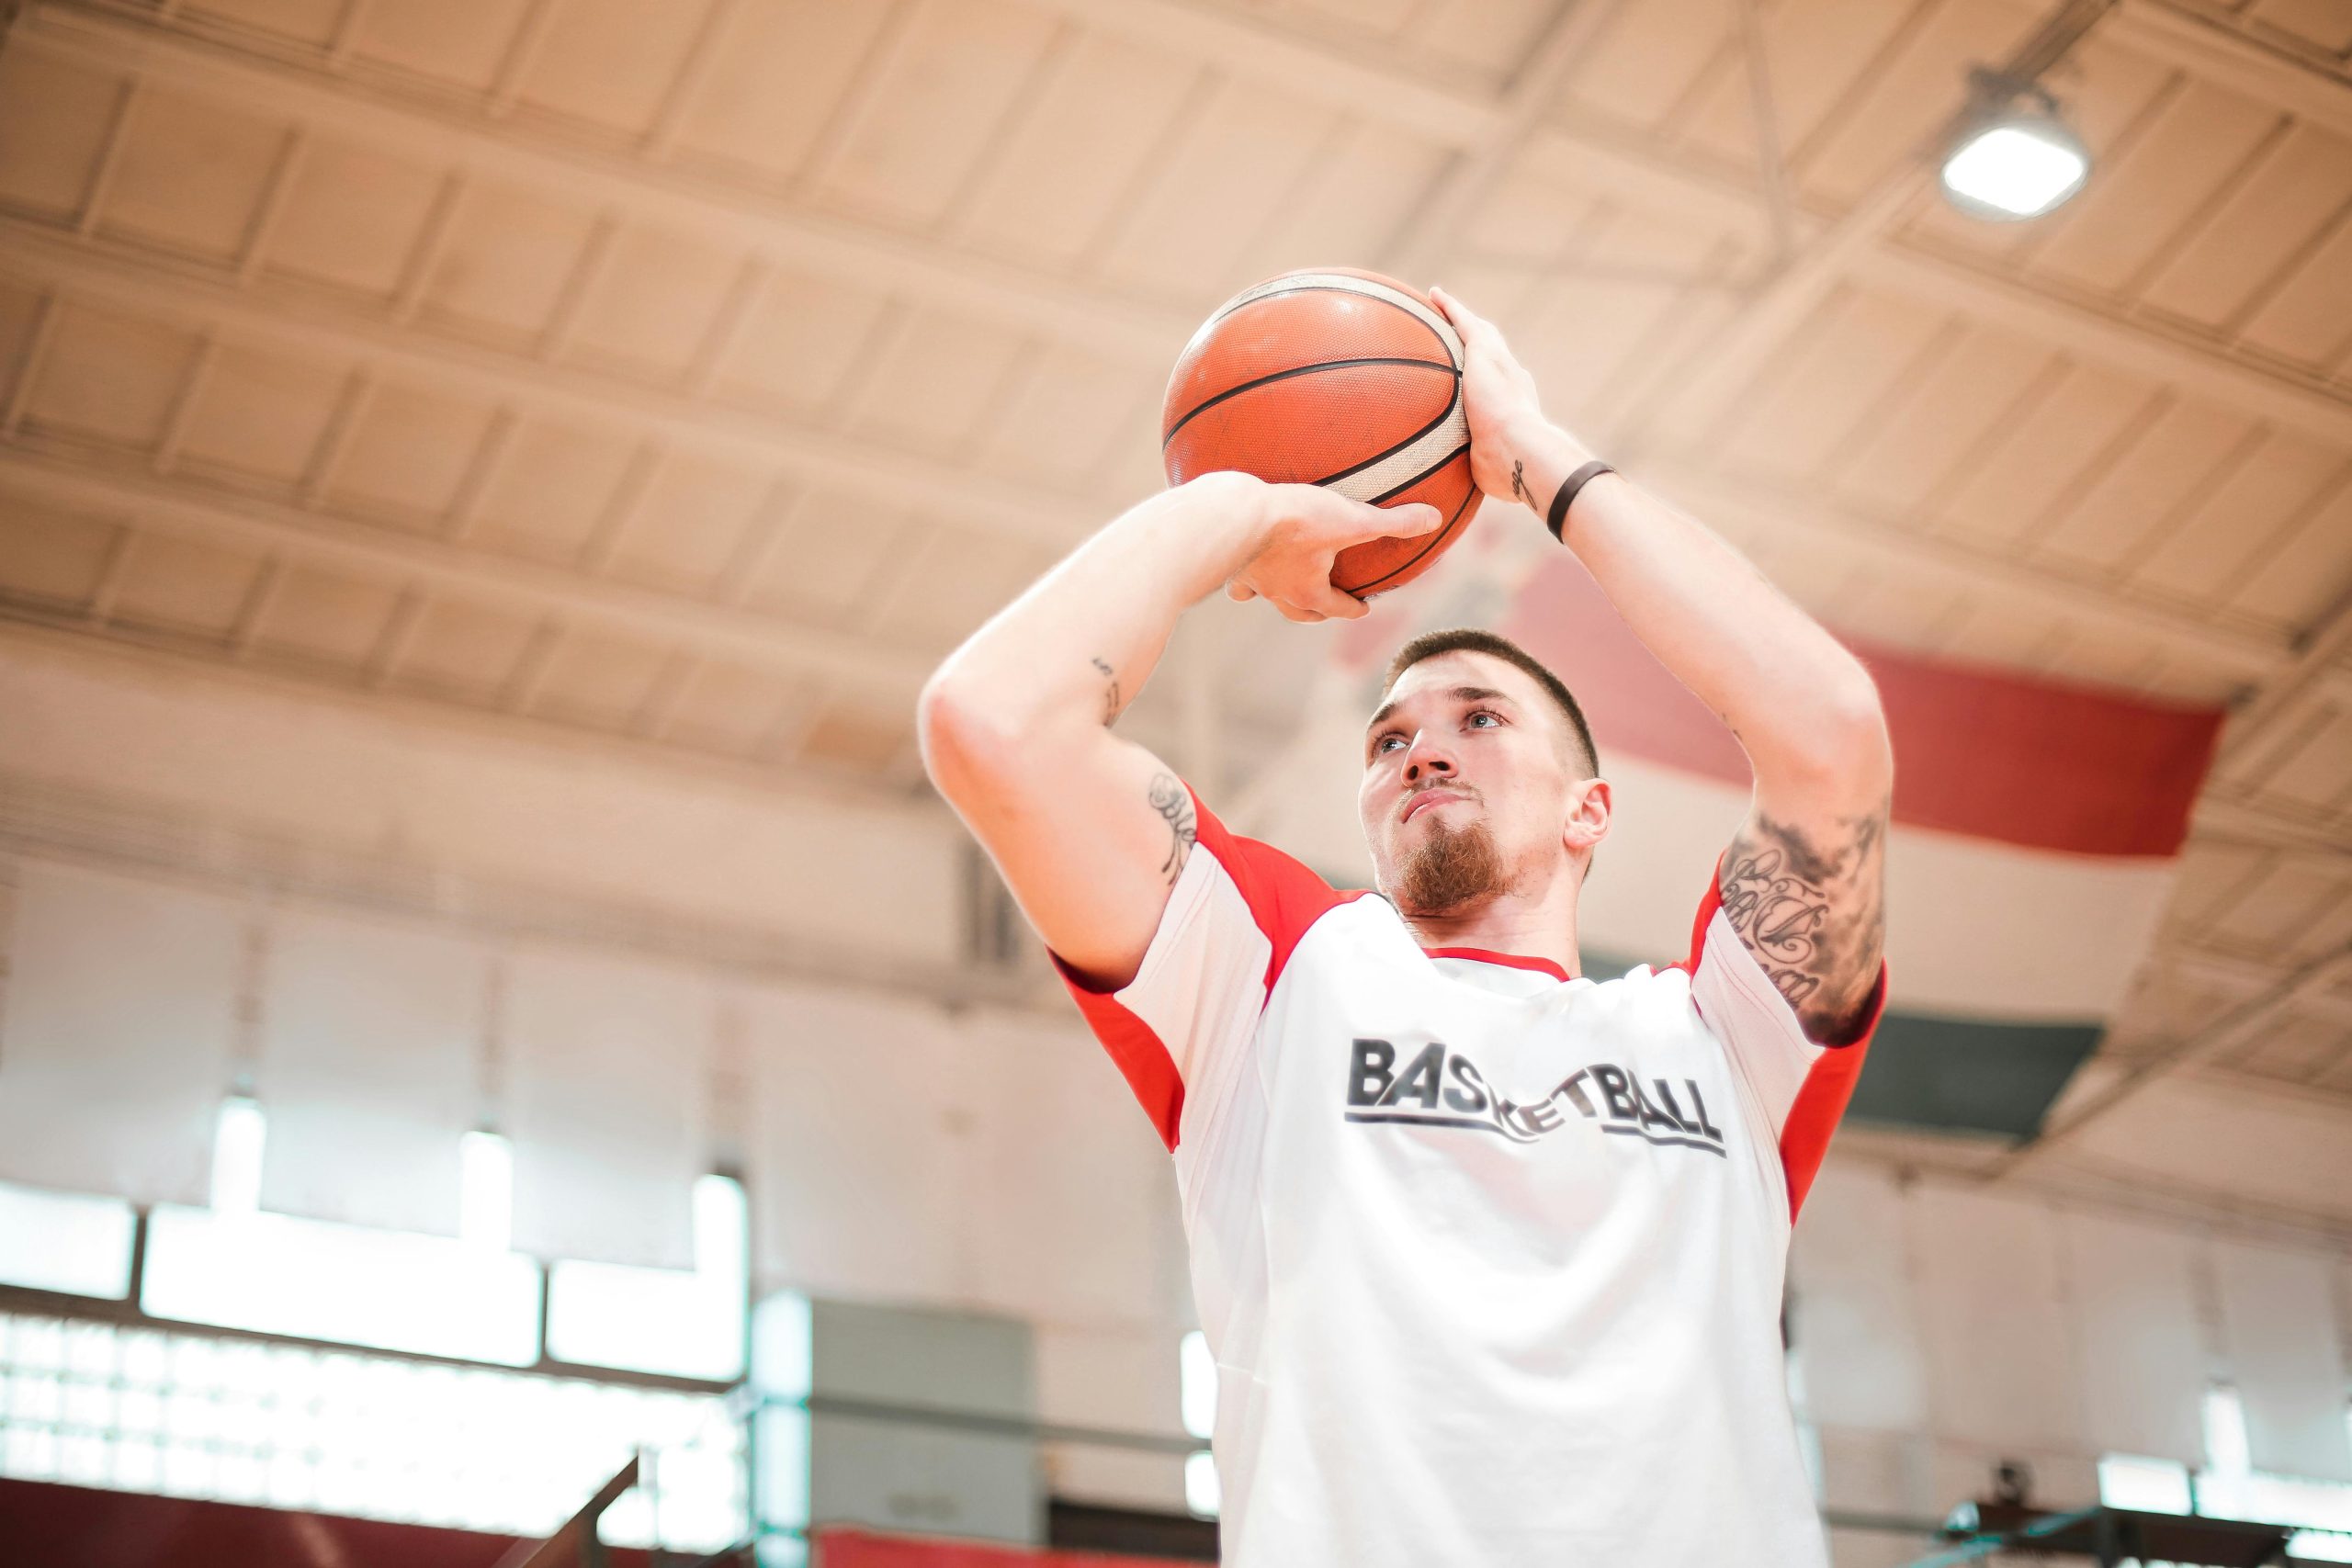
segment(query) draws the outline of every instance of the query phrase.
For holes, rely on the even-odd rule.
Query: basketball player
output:
[[[1378,892],[1339,892],[1282,852],[1228,831],[1162,761],[1110,728],[1150,672],[1180,613],[1220,586],[1306,622],[1366,613],[1326,581],[1336,550],[1364,539],[1437,527],[1431,509],[1374,510],[1322,490],[1215,472],[1151,498],[1108,525],[952,655],[923,693],[921,733],[932,778],[989,851],[1174,1156],[1200,1319],[1221,1371],[1215,1436],[1227,1562],[1249,1568],[1540,1564],[1806,1568],[1826,1560],[1786,1394],[1778,1316],[1792,1219],[1845,1103],[1883,998],[1881,882],[1893,763],[1879,701],[1863,667],[1713,533],[1610,471],[1541,412],[1535,386],[1491,325],[1437,292],[1464,344],[1463,387],[1477,486],[1545,515],[1650,649],[1730,726],[1753,764],[1753,806],[1695,906],[1688,956],[1600,984],[1579,974],[1578,899],[1614,805],[1578,705],[1557,677],[1512,644],[1478,631],[1426,635],[1398,652],[1363,733],[1359,807]]]

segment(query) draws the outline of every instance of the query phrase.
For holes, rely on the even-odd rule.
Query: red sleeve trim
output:
[[[1271,950],[1262,983],[1261,1008],[1308,928],[1332,908],[1367,895],[1363,891],[1338,892],[1305,864],[1264,843],[1231,833],[1186,784],[1195,809],[1196,846],[1207,849],[1238,888]],[[1171,1053],[1151,1026],[1118,1000],[1115,994],[1094,987],[1049,951],[1048,956],[1092,1031],[1107,1049],[1169,1150],[1177,1148],[1185,1089]]]
[[[1047,954],[1092,1032],[1108,1052],[1166,1146],[1172,1153],[1178,1145],[1184,1089],[1171,1054],[1154,1030],[1110,993],[1096,988],[1051,952]]]
[[[1838,1047],[1821,1047],[1783,1122],[1780,1144],[1792,1224],[1826,1156],[1835,1131],[1842,1118],[1865,1064],[1868,1045],[1884,1011],[1890,975],[1884,959],[1870,999],[1862,1030],[1852,1042]]]

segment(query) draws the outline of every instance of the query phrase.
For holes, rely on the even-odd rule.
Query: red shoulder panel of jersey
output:
[[[1865,1007],[1864,1025],[1853,1040],[1838,1046],[1815,1046],[1823,1053],[1813,1062],[1782,1124],[1780,1145],[1789,1194],[1792,1224],[1826,1155],[1834,1132],[1847,1108],[1867,1056],[1867,1047],[1885,1010],[1890,971],[1883,956],[1879,976]],[[1709,930],[1722,905],[1719,862],[1695,917],[1689,956],[1674,964],[1696,979]]]
[[[1272,948],[1264,982],[1269,995],[1296,946],[1310,927],[1330,909],[1369,895],[1367,890],[1337,891],[1304,863],[1268,844],[1231,833],[1194,795],[1198,844],[1211,850],[1236,885]]]
[[[1261,1007],[1308,927],[1332,908],[1367,895],[1363,891],[1338,892],[1305,864],[1267,844],[1231,833],[1186,784],[1195,810],[1196,846],[1207,849],[1237,887],[1271,949],[1261,993]],[[1171,1054],[1151,1027],[1110,993],[1092,987],[1050,951],[1049,958],[1097,1038],[1102,1043],[1170,1152],[1178,1145],[1185,1089]]]

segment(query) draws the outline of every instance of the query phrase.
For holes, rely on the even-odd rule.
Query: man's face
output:
[[[1580,778],[1566,717],[1536,680],[1508,661],[1462,649],[1422,660],[1400,676],[1366,729],[1358,809],[1380,887],[1408,915],[1463,914],[1505,891],[1533,891],[1553,875],[1573,871],[1572,848],[1588,848],[1599,833],[1576,822],[1596,781]]]

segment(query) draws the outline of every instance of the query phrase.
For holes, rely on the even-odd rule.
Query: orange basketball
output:
[[[1444,315],[1419,291],[1373,272],[1319,267],[1282,274],[1234,296],[1196,332],[1175,365],[1163,404],[1163,462],[1171,485],[1214,470],[1240,470],[1272,482],[1317,483],[1374,505],[1430,503],[1446,519],[1442,529],[1419,537],[1373,540],[1339,553],[1330,581],[1359,598],[1397,587],[1423,572],[1466,530],[1479,495],[1471,475],[1468,429],[1460,393],[1462,343]]]

